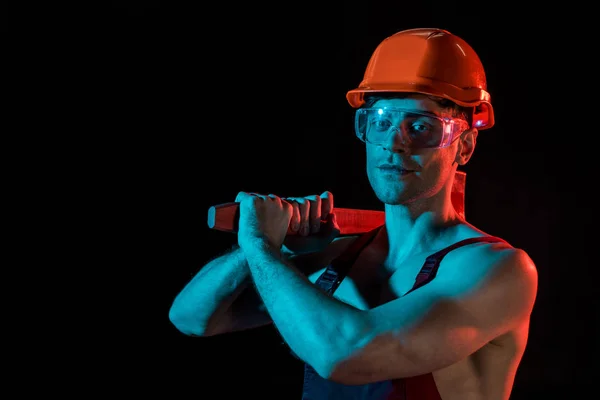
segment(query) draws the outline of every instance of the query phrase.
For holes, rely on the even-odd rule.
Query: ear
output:
[[[455,161],[459,165],[464,165],[468,162],[472,155],[476,146],[476,140],[478,135],[478,131],[476,128],[472,128],[462,133],[458,141],[457,151]]]

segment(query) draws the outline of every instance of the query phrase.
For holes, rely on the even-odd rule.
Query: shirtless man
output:
[[[457,167],[467,163],[475,150],[478,131],[493,127],[494,115],[481,62],[472,48],[462,39],[441,29],[415,29],[402,31],[382,41],[373,54],[360,86],[347,94],[350,105],[356,109],[356,136],[366,144],[366,173],[376,196],[385,206],[385,224],[361,236],[339,236],[332,193],[295,198],[240,192],[235,200],[241,204],[237,248],[205,265],[175,298],[170,311],[170,320],[182,333],[201,337],[256,327],[272,321],[291,351],[306,364],[302,399],[419,400],[508,400],[527,341],[529,322],[537,291],[537,271],[528,253],[469,224],[453,206],[450,195]]]

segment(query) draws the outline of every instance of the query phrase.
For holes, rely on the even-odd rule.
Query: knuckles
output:
[[[299,218],[303,222],[308,223],[314,226],[328,215],[316,215],[316,213],[323,214],[324,211],[327,214],[333,212],[333,194],[329,191],[325,191],[320,194],[297,197],[281,197],[271,193],[264,195],[250,192],[240,191],[236,197],[236,202],[246,202],[247,205],[256,206],[266,201],[271,201],[276,203],[282,207],[285,211],[292,213],[295,218],[297,213]],[[319,209],[323,212],[318,212]]]

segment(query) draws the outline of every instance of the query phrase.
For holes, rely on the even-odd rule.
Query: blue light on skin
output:
[[[256,198],[249,199],[247,204],[243,199],[240,208],[240,225],[247,228],[238,232],[238,241],[246,256],[253,280],[265,306],[282,336],[296,354],[309,363],[323,376],[330,376],[343,360],[354,359],[351,366],[343,369],[345,374],[361,368],[356,379],[365,379],[364,375],[387,370],[381,363],[387,363],[389,358],[376,357],[383,352],[395,357],[394,370],[396,375],[422,373],[460,360],[491,337],[477,334],[470,324],[454,325],[465,316],[451,299],[476,289],[494,264],[493,256],[480,247],[472,253],[469,270],[460,269],[448,258],[448,270],[458,272],[441,274],[431,283],[410,295],[367,310],[358,309],[352,301],[344,302],[330,297],[314,286],[307,278],[281,257],[278,251],[289,223],[280,209],[266,203],[255,209]],[[456,236],[471,237],[482,233],[460,220],[449,199],[457,164],[466,162],[474,147],[473,135],[468,135],[444,149],[409,150],[390,142],[389,146],[367,145],[367,171],[375,192],[385,203],[387,236],[383,250],[386,261],[406,272],[405,262],[426,251],[455,242]],[[443,110],[435,101],[424,97],[381,100],[375,105],[427,111],[441,115]],[[486,314],[496,305],[503,305],[496,312],[502,319],[509,308],[523,303],[507,296],[503,288],[488,292],[498,296],[486,301]],[[400,179],[398,175],[384,173],[380,168],[381,163],[392,163],[413,171]],[[452,337],[454,347],[448,342],[447,331],[440,332],[438,322],[447,317],[452,331],[461,335]],[[420,363],[403,362],[416,348]],[[418,256],[420,263],[413,263],[417,271],[410,275],[411,282],[424,261]],[[270,234],[269,240],[256,228],[262,225]],[[423,329],[423,334],[411,335],[411,329]],[[433,317],[435,321],[423,328],[419,327]],[[273,225],[275,221],[283,221],[280,229]],[[362,361],[374,363],[370,367]],[[476,308],[472,303],[470,312]]]
[[[456,154],[456,142],[444,149],[422,149],[416,150],[403,147],[399,135],[391,137],[389,146],[382,146],[366,143],[366,165],[367,175],[375,194],[383,203],[392,205],[409,204],[417,200],[428,196],[432,196],[440,191],[445,182],[453,178],[457,165],[453,161]],[[431,99],[425,96],[416,96],[407,98],[379,100],[373,107],[392,107],[431,112],[440,116],[447,116],[441,106]],[[412,172],[406,174],[392,174],[378,167],[387,163],[400,166]]]

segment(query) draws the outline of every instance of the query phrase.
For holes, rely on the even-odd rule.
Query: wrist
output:
[[[280,257],[283,255],[281,249],[276,247],[267,240],[260,238],[256,238],[251,241],[246,243],[241,247],[248,262],[258,259],[260,260],[269,257]]]

